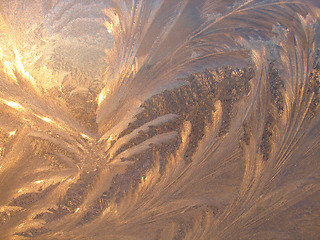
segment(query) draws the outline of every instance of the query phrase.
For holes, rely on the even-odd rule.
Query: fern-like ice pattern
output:
[[[155,239],[217,239],[320,239],[320,197],[319,168],[320,144],[320,63],[319,56],[320,30],[319,26],[320,6],[316,0],[116,0],[106,1],[59,0],[15,1],[9,0],[0,2],[0,239],[46,239],[50,240],[89,239]]]

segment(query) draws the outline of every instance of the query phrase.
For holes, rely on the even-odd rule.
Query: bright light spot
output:
[[[17,109],[23,109],[23,107],[18,103],[11,101],[10,102],[6,102],[6,104],[10,107]]]
[[[98,105],[100,105],[104,99],[105,97],[104,91],[102,91],[99,96],[98,103]]]
[[[116,139],[117,137],[117,135],[110,135],[107,141],[109,142]]]
[[[0,98],[0,102],[2,102],[2,103],[7,105],[8,106],[17,110],[22,110],[25,108],[23,107],[18,103],[13,101],[8,101],[4,99]]]
[[[25,72],[24,65],[23,67],[22,61],[22,57],[20,53],[15,49],[14,51],[16,59],[17,67],[17,69],[21,72]]]
[[[0,60],[3,61],[4,71],[6,74],[16,81],[17,81],[17,77],[15,73],[15,71],[19,72],[22,76],[30,81],[33,85],[36,83],[35,79],[31,76],[29,72],[25,70],[25,67],[24,67],[21,54],[16,50],[18,49],[13,49],[13,50],[15,57],[15,61],[9,61],[2,58],[4,58],[3,53],[3,51],[0,47]]]
[[[109,34],[111,34],[113,31],[113,23],[111,23],[107,21],[106,20],[105,25]]]
[[[9,138],[13,136],[14,136],[17,131],[18,130],[13,130],[15,131],[9,132]]]
[[[54,121],[49,118],[45,117],[39,117],[40,119],[44,121],[49,123],[52,122]]]
[[[25,78],[29,79],[32,84],[35,84],[35,80],[34,79],[30,74],[30,73],[26,71],[22,62],[22,57],[20,53],[15,49],[14,51],[16,59],[16,67],[20,74],[22,74]]]
[[[100,105],[105,98],[106,98],[107,94],[110,94],[110,89],[108,88],[104,88],[99,95],[98,101],[98,105]]]
[[[76,214],[80,209],[81,208],[77,208],[75,211]]]
[[[16,80],[16,77],[13,71],[13,67],[10,62],[6,61],[3,62],[3,63],[5,67],[4,72],[5,70],[5,73],[15,80]]]
[[[67,181],[72,181],[76,179],[76,177],[74,177],[70,179]]]
[[[81,133],[81,135],[82,137],[87,139],[89,140],[93,139],[85,134]]]
[[[110,33],[111,35],[113,28],[113,24],[111,23],[109,28],[108,29],[108,33]]]
[[[43,180],[39,180],[35,181],[36,185],[37,184],[44,182]]]

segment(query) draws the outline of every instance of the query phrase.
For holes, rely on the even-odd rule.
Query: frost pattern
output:
[[[39,0],[35,1],[6,1],[0,4],[0,229],[1,239],[248,239],[320,239],[317,221],[319,215],[319,181],[320,127],[319,5],[314,1],[265,0],[126,0],[108,1]]]

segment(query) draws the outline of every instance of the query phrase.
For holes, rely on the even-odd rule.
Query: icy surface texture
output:
[[[67,240],[74,239],[112,240],[117,239],[196,239],[263,239],[319,239],[320,194],[319,171],[320,141],[320,92],[319,27],[320,5],[318,1],[260,0],[118,0],[111,1],[51,0],[8,1],[0,1],[0,239],[13,239]]]

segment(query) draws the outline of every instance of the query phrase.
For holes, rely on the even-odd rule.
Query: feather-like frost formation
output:
[[[319,199],[320,114],[319,7],[316,1],[262,0],[138,0],[96,1],[41,0],[20,2],[10,0],[0,4],[0,189],[0,239],[235,239],[319,239]]]

